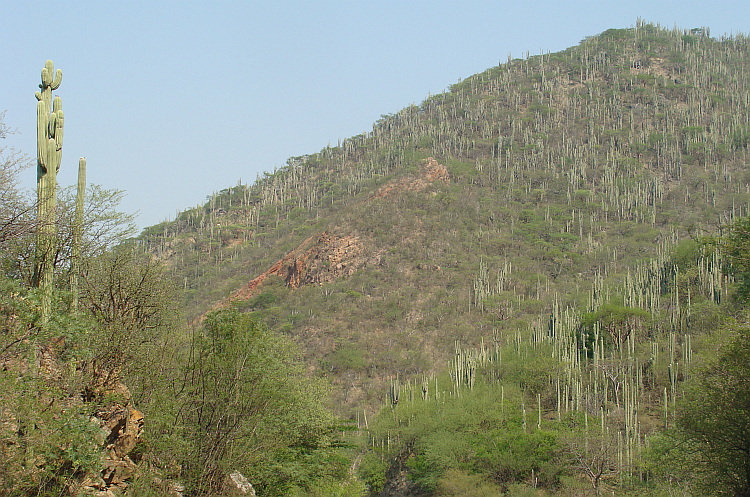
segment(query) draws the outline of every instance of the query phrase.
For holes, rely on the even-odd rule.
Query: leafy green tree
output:
[[[489,497],[501,495],[502,489],[498,486],[490,482],[482,474],[473,474],[458,470],[452,469],[447,471],[443,477],[438,482],[435,495],[442,497]]]
[[[510,423],[504,427],[493,430],[488,434],[492,437],[477,450],[477,467],[491,475],[493,481],[504,487],[508,486],[514,483],[526,482],[535,486],[550,488],[557,486],[560,473],[562,468],[556,463],[557,455],[560,449],[555,432],[544,430],[527,431],[520,425]]]
[[[735,279],[737,283],[736,295],[739,300],[746,301],[750,298],[750,217],[746,217],[737,221],[731,225],[728,233],[720,239],[720,246],[724,255],[727,260],[727,270]]]
[[[393,410],[387,409],[371,423],[371,433],[375,438],[386,437],[393,442],[398,439],[395,455],[406,459],[409,479],[417,484],[422,491],[433,493],[437,491],[448,494],[459,486],[473,486],[477,492],[488,483],[506,490],[514,484],[525,483],[538,487],[556,488],[562,468],[558,463],[559,446],[556,432],[531,427],[525,421],[522,392],[508,385],[487,384],[480,379],[472,390],[464,390],[460,395],[446,397],[439,402],[428,401],[400,402]],[[378,483],[372,475],[374,465],[370,461],[367,476],[373,483]],[[482,475],[463,482],[465,473]]]
[[[163,357],[166,337],[176,328],[178,317],[174,285],[161,262],[142,252],[136,246],[124,245],[84,260],[80,282],[81,292],[81,307],[99,323],[99,330],[92,338],[91,345],[94,368],[117,375],[121,372],[137,401],[155,388],[156,374],[164,364]]]
[[[581,329],[586,331],[589,340],[594,336],[593,329],[595,324],[599,324],[607,335],[610,341],[615,347],[618,352],[622,352],[623,345],[627,340],[630,335],[643,328],[643,327],[649,317],[648,311],[638,308],[629,307],[615,303],[604,303],[595,311],[584,315],[581,320]],[[587,342],[587,346],[592,345]],[[593,346],[588,349],[592,350]]]
[[[387,480],[386,475],[390,465],[378,454],[374,452],[366,452],[362,458],[358,467],[357,475],[362,482],[367,486],[370,495],[378,495],[382,490]]]
[[[34,231],[36,225],[34,215],[35,207],[22,194],[19,188],[19,172],[32,164],[27,158],[13,150],[6,147],[0,146],[0,248],[6,249],[6,244],[17,237],[28,234]],[[4,113],[0,113],[0,140],[4,140],[11,131],[4,122]]]
[[[208,314],[201,332],[196,333],[192,355],[187,371],[186,399],[182,413],[181,425],[189,447],[185,463],[193,495],[204,495],[219,490],[226,475],[233,471],[241,471],[263,495],[283,495],[294,487],[307,487],[319,479],[345,479],[348,463],[335,451],[334,418],[323,406],[326,393],[323,384],[305,376],[303,368],[294,358],[293,350],[287,341],[255,322],[251,317],[236,310],[226,310]]]
[[[698,478],[696,484],[707,494],[750,496],[750,367],[750,328],[743,327],[738,330],[732,343],[721,350],[717,358],[698,373],[686,388],[684,399],[678,409],[676,438],[682,446],[680,450],[686,450],[694,459],[694,471]]]
[[[683,495],[691,495],[695,494],[696,470],[695,458],[692,445],[687,442],[673,429],[649,436],[649,444],[645,449],[640,464],[640,469],[647,475],[653,487],[666,489],[666,493],[674,495],[676,491]]]
[[[697,241],[693,239],[682,240],[678,245],[675,246],[669,261],[672,265],[677,266],[678,270],[684,272],[693,268],[696,266],[701,256],[701,244]]]

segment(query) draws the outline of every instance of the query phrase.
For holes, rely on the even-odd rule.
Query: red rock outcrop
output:
[[[257,293],[267,278],[274,276],[283,278],[288,287],[294,289],[304,285],[313,284],[322,284],[351,274],[366,264],[379,262],[379,255],[366,255],[365,247],[360,237],[355,234],[341,236],[324,232],[319,235],[310,237],[294,250],[275,263],[266,271],[250,281],[219,304],[215,308],[223,308],[233,301],[248,300]]]
[[[417,192],[425,190],[428,186],[438,181],[445,183],[450,183],[450,176],[445,166],[438,163],[436,159],[430,157],[424,160],[424,165],[417,176],[408,176],[394,180],[381,187],[370,197],[380,199],[405,191],[410,191]]]

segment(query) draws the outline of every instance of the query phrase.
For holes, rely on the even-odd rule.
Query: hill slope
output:
[[[635,28],[608,30],[562,52],[512,60],[454,84],[450,90],[380,119],[369,132],[307,156],[291,158],[286,166],[262,176],[252,185],[239,184],[212,195],[207,204],[182,212],[176,220],[146,229],[139,239],[152,253],[167,260],[185,291],[184,306],[190,319],[229,302],[299,341],[311,368],[329,376],[337,384],[342,412],[351,414],[380,406],[390,377],[413,377],[445,370],[456,342],[476,346],[483,337],[531,336],[549,328],[569,307],[580,315],[614,299],[634,307],[647,307],[647,290],[633,290],[647,267],[668,267],[674,245],[747,214],[750,185],[747,156],[750,139],[750,46],[744,36],[715,40],[704,30],[667,30],[640,22]],[[707,299],[715,301],[727,282],[706,270]]]

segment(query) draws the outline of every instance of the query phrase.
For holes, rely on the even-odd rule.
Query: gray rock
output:
[[[235,471],[228,476],[226,484],[228,488],[229,495],[233,496],[244,496],[255,497],[256,495],[255,491],[251,483],[239,472]]]

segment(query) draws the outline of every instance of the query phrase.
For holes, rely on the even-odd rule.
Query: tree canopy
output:
[[[677,439],[686,446],[685,451],[693,456],[697,475],[696,484],[710,494],[750,496],[750,367],[750,327],[741,327],[733,332],[734,338],[730,344],[720,349],[717,357],[701,370],[685,390],[685,397],[678,410],[677,423]]]

